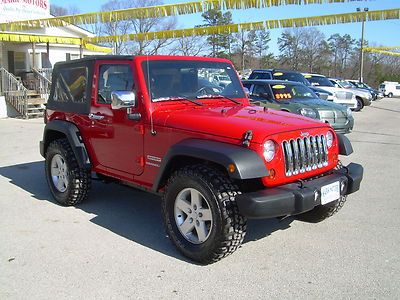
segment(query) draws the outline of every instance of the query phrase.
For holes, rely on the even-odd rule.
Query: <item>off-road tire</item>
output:
[[[394,97],[393,96],[393,93],[389,93],[388,96],[390,98]]]
[[[357,108],[356,106],[355,111],[357,111],[357,112],[362,110],[364,108],[364,104],[362,99],[358,97],[356,98],[357,102]]]
[[[72,206],[80,203],[87,199],[91,184],[90,172],[82,168],[80,168],[73,151],[67,139],[57,139],[49,144],[45,157],[45,172],[48,185],[53,196],[58,203],[64,206]],[[52,179],[51,170],[51,164],[53,157],[57,154],[61,156],[67,165],[67,178],[68,184],[64,192],[60,192],[55,186]]]
[[[325,205],[320,205],[316,207],[310,211],[297,215],[296,218],[302,221],[304,221],[312,223],[317,223],[322,221],[329,217],[333,216],[335,214],[343,207],[345,202],[346,202],[347,196],[341,196],[341,198],[333,202],[329,203]]]
[[[235,198],[240,192],[230,179],[220,171],[210,167],[202,165],[191,165],[178,170],[172,174],[168,181],[162,201],[162,212],[166,231],[173,243],[181,253],[193,260],[202,264],[207,264],[216,262],[234,252],[242,243],[246,233],[246,218],[239,214]],[[213,221],[208,237],[205,241],[198,244],[194,244],[187,240],[180,231],[175,220],[174,210],[175,201],[180,192],[188,188],[198,190],[202,194],[209,204],[212,215]]]

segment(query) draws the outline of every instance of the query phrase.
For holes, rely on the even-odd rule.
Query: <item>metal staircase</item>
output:
[[[43,117],[44,112],[50,88],[51,82],[37,70],[33,70],[35,79],[34,83],[33,90],[30,90],[25,87],[19,79],[5,69],[0,67],[0,95],[4,95],[6,102],[10,104],[24,119]]]

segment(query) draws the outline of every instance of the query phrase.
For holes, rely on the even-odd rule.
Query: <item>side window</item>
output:
[[[400,90],[400,85],[396,86],[396,89],[399,90]]]
[[[267,72],[254,72],[250,78],[248,79],[272,79],[271,74]]]
[[[271,92],[267,85],[264,85],[256,84],[254,87],[252,95],[253,95],[259,98],[257,99],[264,100],[269,100],[273,99]]]
[[[86,67],[79,67],[75,68],[67,68],[61,69],[57,77],[54,95],[54,101],[59,102],[67,102],[84,103],[86,100],[86,89],[87,85],[88,71]]]
[[[132,69],[129,64],[105,64],[100,66],[99,72],[98,87],[98,92],[97,103],[106,104],[111,104],[111,93],[114,91],[134,91],[134,82]]]

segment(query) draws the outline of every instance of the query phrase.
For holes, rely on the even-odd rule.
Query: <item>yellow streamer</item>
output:
[[[5,31],[16,31],[30,28],[51,27],[61,27],[70,24],[93,24],[99,22],[103,23],[133,19],[154,18],[199,13],[207,11],[211,9],[226,10],[240,9],[259,8],[264,8],[273,6],[290,5],[299,5],[318,4],[337,3],[350,2],[355,0],[207,0],[205,1],[196,1],[183,3],[125,9],[106,12],[98,12],[72,15],[53,18],[49,18],[34,20],[18,21],[6,23],[0,23],[0,30]]]
[[[35,43],[42,43],[65,44],[80,45],[82,44],[85,49],[96,52],[111,53],[113,49],[106,47],[104,47],[88,43],[84,41],[79,38],[66,37],[48,36],[43,35],[23,34],[0,33],[0,41],[11,42]]]
[[[254,22],[216,26],[189,28],[191,29],[182,29],[163,31],[113,36],[102,36],[85,39],[88,41],[95,43],[136,40],[144,40],[163,39],[184,37],[193,36],[200,36],[216,34],[232,33],[242,31],[266,29],[312,26],[327,25],[358,22],[363,20],[370,21],[374,21],[394,19],[400,19],[400,9],[391,9],[389,10],[381,10],[365,12],[359,12],[343,14],[329,15],[309,17],[274,20],[268,20],[260,22]]]
[[[362,50],[365,52],[369,52],[382,54],[396,56],[400,56],[400,52],[395,52],[382,50],[378,49],[371,48],[367,48]],[[388,47],[386,48],[391,48],[389,47]],[[399,48],[398,46],[397,48]]]

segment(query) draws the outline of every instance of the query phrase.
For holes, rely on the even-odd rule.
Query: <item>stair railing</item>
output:
[[[51,84],[51,80],[49,79],[51,75],[51,72],[49,74],[49,70],[51,71],[51,69],[39,69],[32,68],[35,80],[34,88],[41,96],[43,98],[47,101],[50,93]]]
[[[22,117],[27,118],[28,106],[28,97],[27,95],[28,89],[23,86],[22,82],[4,68],[0,68],[0,94],[4,96],[6,101],[16,109],[18,113],[20,113]]]

